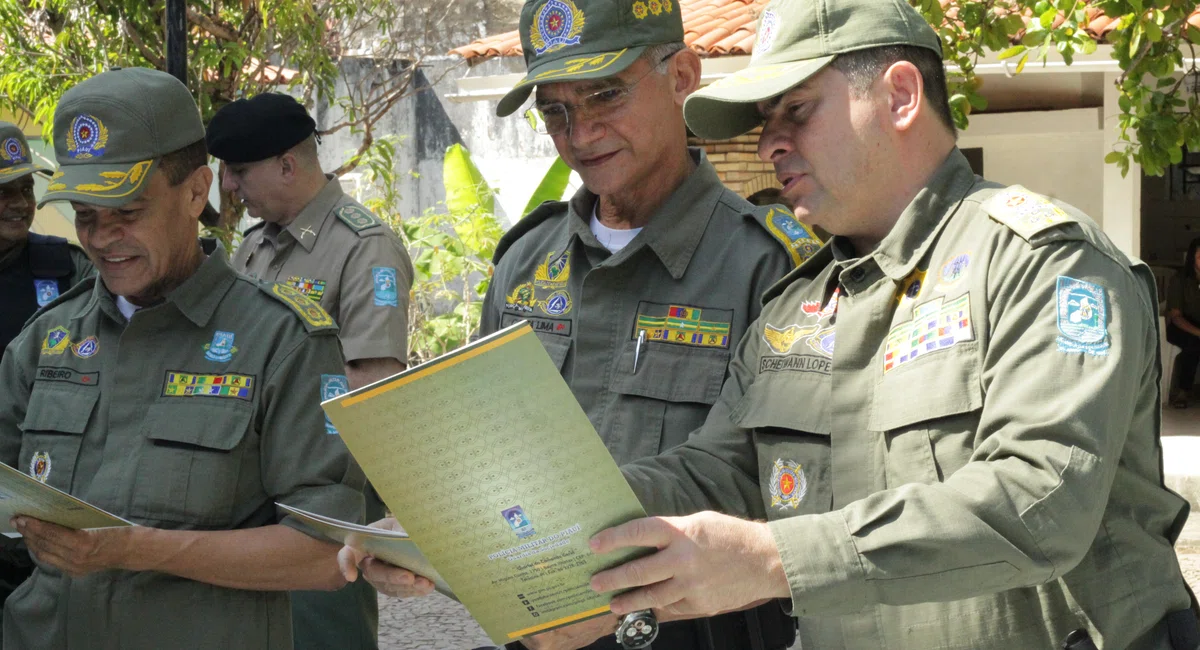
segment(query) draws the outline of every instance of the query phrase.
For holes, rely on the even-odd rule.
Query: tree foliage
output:
[[[1187,22],[1197,5],[1196,0],[947,0],[909,0],[940,33],[946,62],[958,70],[950,79],[952,108],[960,128],[965,128],[971,111],[986,110],[987,102],[979,93],[981,82],[975,72],[976,64],[992,50],[1002,59],[1014,61],[1017,75],[1029,65],[1045,62],[1055,53],[1070,65],[1076,56],[1093,54],[1098,44],[1085,28],[1100,15],[1115,19],[1115,28],[1105,35],[1122,72],[1117,82],[1120,95],[1119,146],[1104,159],[1127,173],[1132,162],[1139,163],[1147,174],[1162,175],[1168,166],[1181,161],[1184,148],[1200,152],[1200,102],[1195,89],[1189,90],[1185,78],[1196,73],[1196,46],[1200,44],[1200,28]]]

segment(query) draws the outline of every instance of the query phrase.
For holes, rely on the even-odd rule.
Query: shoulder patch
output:
[[[1060,225],[1078,223],[1078,220],[1046,197],[1030,191],[1019,185],[1015,185],[1002,190],[983,203],[982,208],[994,220],[1008,227],[1028,242],[1041,232]]]
[[[492,260],[493,264],[498,264],[504,253],[520,238],[541,223],[554,216],[565,213],[567,206],[567,202],[557,201],[546,201],[518,221],[504,234],[498,243]]]
[[[43,313],[81,294],[89,293],[93,290],[97,276],[93,275],[82,280],[36,311],[25,323],[26,328]]]
[[[364,208],[352,203],[337,208],[336,213],[337,217],[350,228],[357,233],[383,224],[380,220]]]
[[[798,267],[820,250],[823,244],[812,229],[798,220],[790,210],[780,205],[769,205],[755,208],[751,214],[772,236],[782,244],[792,258],[793,267]]]
[[[310,332],[335,328],[333,320],[329,314],[315,302],[293,287],[286,284],[262,282],[258,284],[259,288],[292,309],[305,324],[306,330]]]

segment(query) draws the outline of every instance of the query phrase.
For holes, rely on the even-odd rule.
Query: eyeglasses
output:
[[[614,119],[629,104],[629,98],[635,87],[651,73],[681,50],[677,50],[666,55],[649,68],[645,73],[628,85],[616,86],[600,90],[585,96],[576,104],[561,102],[532,107],[524,112],[528,124],[539,134],[556,136],[567,132],[571,125],[571,114],[574,113],[576,121],[589,117],[593,119],[606,120]]]

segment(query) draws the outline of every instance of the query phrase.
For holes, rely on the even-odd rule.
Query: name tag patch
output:
[[[503,313],[501,319],[501,328],[505,328],[522,321],[528,322],[535,332],[565,336],[569,337],[571,334],[573,321],[569,319],[560,319],[529,317],[523,317],[515,314]]]
[[[40,366],[36,369],[36,381],[44,381],[63,382],[89,386],[99,385],[99,372],[82,372],[69,368]]]
[[[640,332],[645,331],[646,340],[686,346],[729,349],[731,325],[734,311],[730,310],[641,302],[638,309],[634,331],[631,338],[636,340]]]
[[[176,371],[167,371],[162,394],[167,397],[201,397],[232,398],[248,401],[252,399],[255,380],[254,376],[235,374],[205,374]]]
[[[948,348],[963,342],[974,340],[970,317],[970,294],[965,294],[948,302],[940,297],[920,305],[914,309],[912,320],[895,325],[890,331],[887,339],[882,369],[886,373],[927,354]]]

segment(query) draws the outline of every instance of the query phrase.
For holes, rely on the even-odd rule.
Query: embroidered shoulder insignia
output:
[[[379,219],[363,208],[353,204],[347,204],[337,209],[336,214],[339,219],[356,232],[358,232],[378,226],[382,223]]]
[[[762,210],[756,211],[755,216],[770,233],[776,239],[785,247],[792,259],[794,267],[798,267],[822,248],[822,243],[816,234],[809,227],[798,220],[792,212],[781,206],[775,205]]]
[[[295,288],[286,284],[272,284],[264,283],[259,285],[263,290],[293,309],[305,323],[309,331],[328,329],[335,326],[333,320],[329,314],[315,302]]]
[[[1069,223],[1076,223],[1077,220],[1044,196],[1032,192],[1019,185],[1014,185],[996,194],[983,204],[983,208],[992,219],[1007,226],[1027,241],[1036,235],[1052,227]]]

